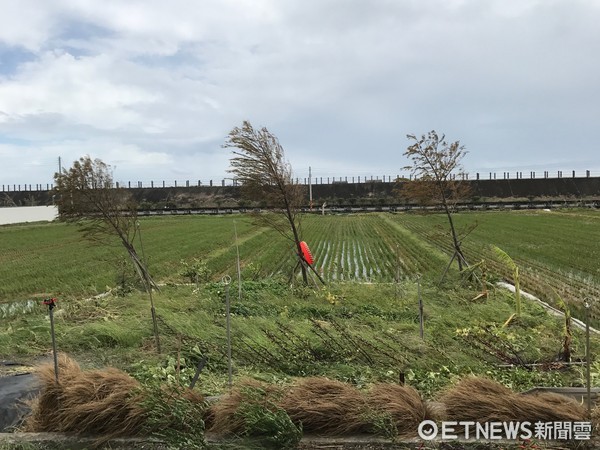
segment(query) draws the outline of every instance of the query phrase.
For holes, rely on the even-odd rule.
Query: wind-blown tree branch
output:
[[[99,159],[92,160],[88,155],[74,162],[71,168],[55,174],[55,187],[59,216],[61,220],[79,225],[84,237],[89,240],[98,243],[114,238],[118,240],[128,253],[139,276],[150,296],[153,319],[158,350],[160,347],[158,339],[156,317],[152,297],[152,289],[160,290],[152,278],[144,262],[139,256],[134,245],[135,240],[138,235],[137,208],[130,194],[123,189],[114,188],[111,167]]]
[[[242,196],[254,200],[263,200],[270,206],[282,213],[278,216],[260,215],[261,220],[266,221],[268,225],[279,232],[294,243],[298,256],[304,283],[308,283],[307,274],[307,265],[300,246],[299,219],[298,214],[305,198],[304,187],[293,182],[291,165],[286,161],[283,148],[276,137],[265,128],[254,129],[248,121],[244,121],[241,127],[235,127],[229,134],[224,146],[226,148],[233,148],[233,156],[230,161],[231,168],[229,170],[242,185]]]
[[[463,271],[463,265],[468,265],[461,249],[461,243],[452,216],[457,202],[468,197],[470,193],[470,187],[463,179],[464,172],[460,162],[467,153],[458,141],[447,143],[444,135],[440,136],[434,131],[430,131],[427,135],[422,135],[419,139],[414,135],[407,135],[408,139],[413,142],[407,149],[404,154],[413,163],[403,169],[411,170],[414,180],[403,183],[399,193],[406,198],[415,200],[423,204],[437,204],[441,205],[448,219],[454,252],[453,256],[457,259],[459,270]]]

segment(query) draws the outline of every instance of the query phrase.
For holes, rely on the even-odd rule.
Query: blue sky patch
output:
[[[19,67],[23,64],[36,60],[36,55],[29,51],[18,47],[8,47],[0,43],[0,76],[11,76],[18,72]]]

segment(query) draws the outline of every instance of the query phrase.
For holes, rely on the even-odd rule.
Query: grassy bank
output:
[[[531,371],[523,368],[511,370],[499,368],[500,364],[519,364],[553,360],[560,350],[563,336],[561,319],[551,318],[536,304],[526,302],[522,319],[505,329],[501,326],[514,310],[512,299],[503,291],[495,291],[485,300],[471,301],[477,292],[463,289],[439,288],[426,283],[419,289],[424,305],[424,339],[420,337],[418,309],[418,287],[413,281],[398,285],[386,284],[337,283],[317,291],[305,288],[292,288],[273,279],[262,282],[244,282],[241,301],[235,285],[231,285],[233,365],[236,377],[250,376],[272,382],[286,381],[293,377],[323,375],[360,386],[373,382],[405,380],[427,394],[432,394],[456,376],[472,373],[488,374],[512,387],[523,389],[539,384],[552,385],[581,384],[583,378],[577,368],[560,371]],[[219,283],[210,283],[197,288],[190,286],[168,286],[155,296],[163,354],[155,353],[148,298],[140,293],[89,300],[70,298],[60,300],[55,316],[58,347],[91,366],[114,365],[143,379],[147,377],[189,383],[199,360],[206,356],[208,363],[201,377],[203,391],[213,394],[221,392],[226,384],[227,350],[225,327],[225,287]],[[49,352],[49,324],[46,310],[41,306],[28,312],[17,314],[5,321],[9,327],[0,334],[0,355],[27,358]],[[575,333],[572,347],[575,360],[585,354],[581,333]]]

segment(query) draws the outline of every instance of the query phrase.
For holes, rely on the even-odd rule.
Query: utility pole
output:
[[[309,165],[309,202],[311,212],[313,208],[312,185],[312,177],[311,168]]]
[[[58,160],[58,170],[59,168],[58,173],[61,174],[62,172],[62,165],[61,158],[59,155]]]

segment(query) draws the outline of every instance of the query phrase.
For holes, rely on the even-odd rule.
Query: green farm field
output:
[[[349,383],[363,390],[376,382],[408,383],[430,400],[460,377],[474,374],[487,376],[519,392],[537,386],[584,386],[585,333],[573,325],[570,337],[571,366],[560,362],[565,336],[565,319],[551,315],[537,302],[523,300],[522,315],[504,326],[515,311],[514,296],[505,289],[494,288],[493,282],[509,276],[491,256],[490,243],[501,247],[517,261],[523,272],[523,290],[557,293],[569,300],[574,313],[583,288],[593,293],[600,283],[595,260],[599,244],[593,237],[600,223],[600,213],[582,210],[569,212],[464,212],[455,216],[460,227],[478,224],[464,241],[467,259],[474,264],[486,259],[486,285],[461,277],[453,266],[442,283],[440,279],[450,259],[444,216],[409,214],[305,215],[301,222],[302,237],[312,248],[316,268],[327,282],[327,286],[289,283],[295,260],[293,244],[275,231],[253,223],[250,216],[174,216],[140,219],[143,249],[150,271],[162,288],[153,295],[162,351],[158,353],[153,329],[148,295],[135,285],[135,276],[120,246],[92,245],[82,240],[76,226],[57,223],[0,227],[0,360],[35,362],[51,353],[48,310],[39,301],[48,295],[59,298],[54,314],[57,346],[87,368],[110,366],[122,369],[143,383],[157,382],[190,385],[199,361],[207,361],[196,388],[204,394],[216,395],[228,392],[228,348],[225,300],[229,294],[231,305],[231,349],[233,384],[249,378],[286,386],[298,377],[323,376]],[[182,275],[183,261],[189,263],[201,257],[210,271],[210,279],[194,283]],[[237,234],[243,281],[238,292],[235,230]],[[600,384],[600,363],[593,357],[592,383]],[[596,355],[600,340],[594,333],[591,338],[592,355]],[[234,279],[228,288],[220,281],[225,274]],[[127,279],[129,289],[115,289]],[[424,310],[421,330],[420,301]]]
[[[590,210],[566,210],[562,211],[512,211],[457,214],[455,218],[458,228],[475,227],[464,240],[463,249],[467,259],[472,264],[484,260],[489,269],[509,282],[513,282],[511,272],[496,260],[489,246],[496,245],[509,254],[519,267],[522,289],[535,295],[551,304],[556,304],[557,295],[568,302],[577,317],[584,317],[582,304],[587,300],[592,306],[592,316],[594,323],[598,324],[599,310],[597,302],[600,297],[600,212]],[[443,215],[396,215],[393,220],[450,257],[452,251],[446,230],[447,224]]]
[[[570,302],[594,301],[600,293],[600,212],[588,210],[574,211],[519,211],[464,213],[454,215],[459,228],[477,225],[464,240],[465,255],[471,264],[485,260],[490,271],[510,281],[510,274],[494,258],[489,248],[493,243],[511,256],[520,267],[522,288],[553,302],[554,291]],[[439,277],[452,255],[445,216],[437,214],[381,214],[324,216],[307,215],[302,218],[302,236],[308,243],[315,258],[315,267],[327,281],[389,282],[414,277],[418,274],[432,278]],[[46,294],[91,295],[103,292],[118,284],[129,266],[119,246],[93,245],[82,240],[76,226],[54,223],[1,227],[0,235],[0,303]],[[234,227],[235,220],[244,278],[260,279],[279,274],[288,276],[294,264],[294,246],[276,232],[253,224],[248,217],[224,217],[173,216],[141,220],[142,240],[150,271],[160,283],[182,282],[178,274],[182,261],[197,257],[205,259],[216,281],[224,274],[234,275],[236,254]]]

